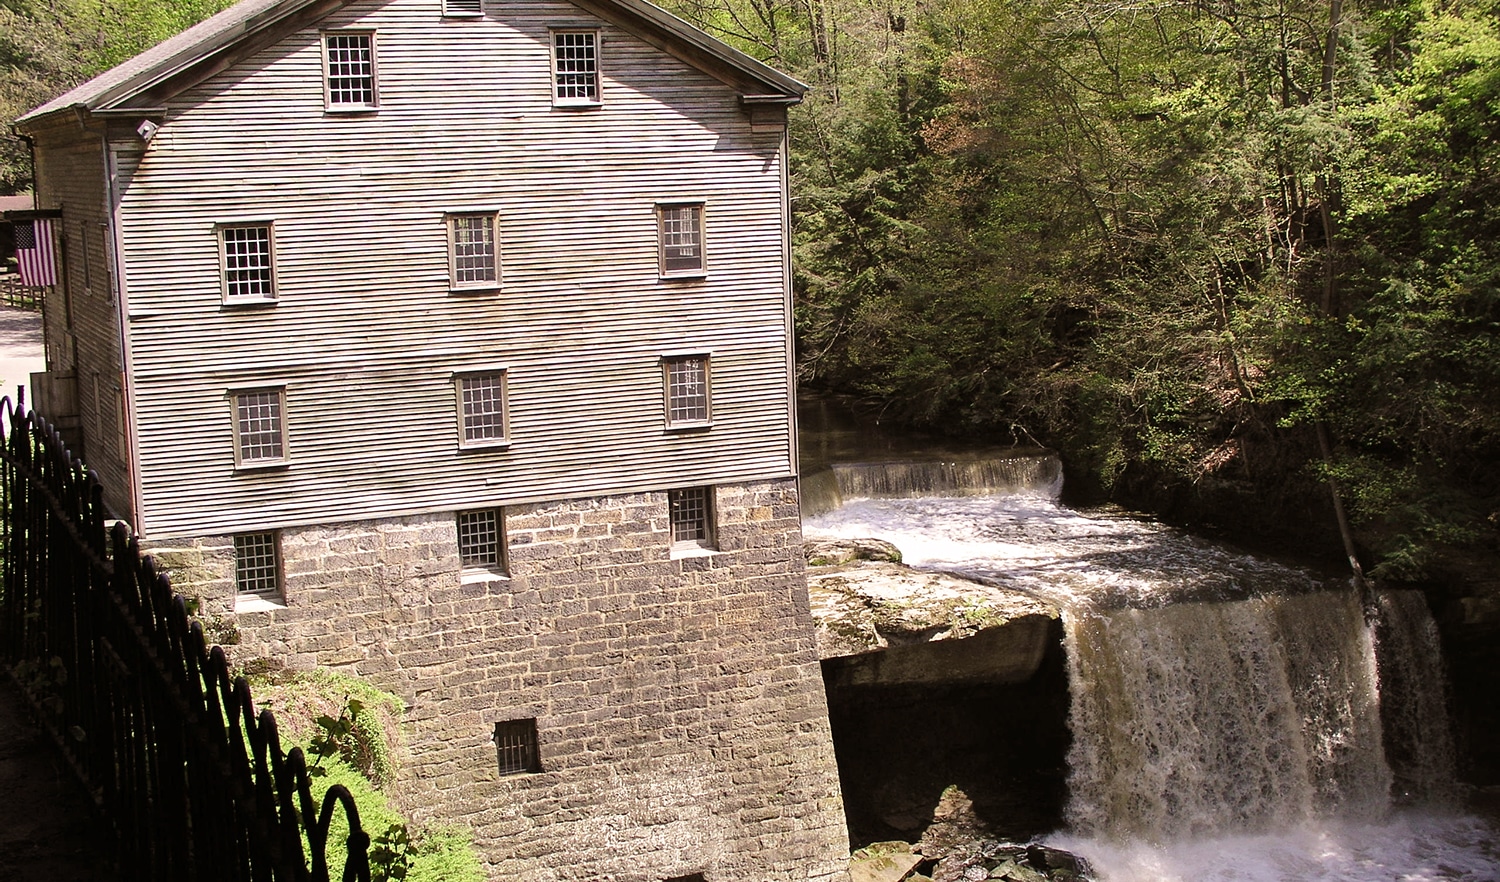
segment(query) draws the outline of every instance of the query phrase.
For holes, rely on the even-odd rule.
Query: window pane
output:
[[[275,533],[240,534],[234,537],[236,568],[236,589],[242,594],[280,595],[277,537]]]
[[[250,462],[282,459],[284,455],[282,436],[281,395],[278,389],[260,392],[242,393],[236,396],[237,426],[240,462]]]
[[[702,205],[668,206],[660,208],[662,263],[663,271],[667,273],[700,270],[704,267],[701,225]]]
[[[594,101],[598,98],[596,36],[593,32],[559,32],[554,34],[555,74],[556,98]]]
[[[330,105],[373,106],[375,101],[371,39],[369,34],[330,35],[326,36],[328,90]]]
[[[668,423],[701,422],[709,420],[708,381],[707,358],[697,356],[668,360],[667,365]]]
[[[270,228],[266,226],[224,228],[220,230],[223,242],[226,295],[229,299],[269,299],[273,297]]]
[[[457,521],[459,552],[462,566],[477,567],[498,568],[501,560],[499,523],[496,510],[459,513]]]
[[[454,277],[454,284],[460,285],[496,281],[496,255],[494,231],[494,215],[477,216],[458,216],[451,218]]]
[[[708,539],[708,507],[707,488],[692,488],[680,490],[669,491],[670,524],[673,542],[702,542]]]
[[[504,440],[505,435],[504,418],[503,373],[464,377],[460,380],[463,435],[464,442]]]

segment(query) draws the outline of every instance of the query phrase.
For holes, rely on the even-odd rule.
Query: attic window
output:
[[[599,104],[599,36],[597,31],[559,30],[553,32],[553,57],[554,103],[561,106],[591,106]]]
[[[482,15],[482,0],[445,0],[443,11],[445,17],[477,17]]]
[[[327,109],[334,111],[371,110],[377,108],[377,98],[374,36],[373,32],[354,32],[340,31],[324,33],[325,69],[325,96]]]

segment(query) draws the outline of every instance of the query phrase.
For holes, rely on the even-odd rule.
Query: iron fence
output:
[[[207,645],[201,628],[124,524],[107,522],[99,481],[67,451],[53,427],[5,398],[0,400],[3,525],[0,529],[3,575],[0,597],[0,658],[26,694],[47,730],[94,797],[112,830],[121,880],[212,880],[216,882],[328,882],[326,848],[336,809],[342,809],[349,831],[343,881],[369,882],[368,844],[349,790],[335,784],[317,804],[301,749],[283,752],[271,711],[257,712],[246,680],[233,677],[221,647]]]

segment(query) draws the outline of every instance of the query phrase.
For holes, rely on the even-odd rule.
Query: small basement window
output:
[[[662,882],[707,882],[703,873],[693,873],[688,875],[673,877]]]
[[[493,738],[497,751],[499,773],[503,776],[541,771],[538,747],[537,727],[535,718],[496,722]]]
[[[714,545],[711,487],[696,487],[668,491],[671,539],[674,548],[693,548],[712,549]]]
[[[234,535],[233,540],[235,556],[236,613],[283,607],[285,598],[282,580],[282,566],[279,533],[272,531],[266,532]]]
[[[503,511],[498,509],[475,510],[457,514],[457,541],[462,569],[477,575],[489,574],[502,576],[507,574],[504,522]]]

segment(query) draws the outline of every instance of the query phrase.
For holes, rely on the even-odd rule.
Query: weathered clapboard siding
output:
[[[122,515],[130,512],[130,473],[122,454],[122,368],[118,311],[113,284],[109,215],[102,140],[97,137],[79,141],[70,127],[38,133],[38,139],[53,148],[38,152],[38,192],[44,195],[38,208],[61,210],[63,216],[54,222],[60,243],[58,285],[44,303],[48,370],[58,377],[75,376],[77,405],[89,464],[104,484],[106,505]]]
[[[753,132],[734,89],[565,2],[510,2],[479,20],[442,20],[437,0],[352,3],[318,26],[376,29],[380,110],[359,116],[324,113],[318,27],[305,29],[173,99],[164,126],[145,152],[121,162],[136,418],[145,427],[140,451],[145,530],[154,536],[193,535],[778,477],[792,475],[780,132]],[[279,302],[273,307],[222,307],[215,223],[274,220]],[[282,471],[234,474],[231,387],[285,385],[290,464]],[[451,294],[448,286],[445,211],[495,210],[500,216],[503,288],[494,294]],[[459,451],[452,373],[501,365],[508,369],[511,445],[505,450]],[[550,26],[599,27],[604,106],[589,110],[553,109],[550,97]],[[701,281],[658,279],[655,204],[675,200],[704,201],[709,275]],[[712,352],[713,428],[694,432],[665,431],[660,355],[688,351]]]

